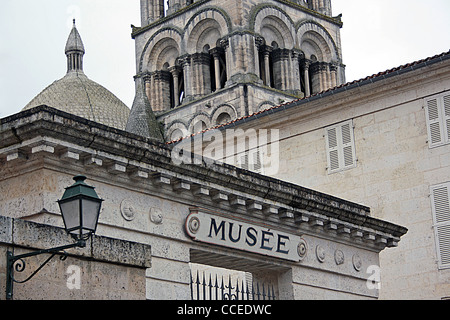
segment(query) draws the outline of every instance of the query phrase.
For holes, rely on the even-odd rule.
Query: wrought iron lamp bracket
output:
[[[7,251],[7,260],[6,299],[10,301],[13,297],[13,284],[16,283],[22,284],[27,282],[33,278],[38,272],[58,254],[62,254],[59,260],[63,261],[66,260],[68,255],[65,250],[72,248],[78,247],[82,248],[86,247],[86,240],[82,239],[75,243],[50,249],[46,249],[33,252],[25,254],[14,256],[12,251]],[[43,254],[51,254],[51,256],[44,261],[31,275],[24,280],[19,281],[14,278],[14,270],[20,273],[24,271],[26,267],[26,263],[24,259],[35,256],[41,255]]]

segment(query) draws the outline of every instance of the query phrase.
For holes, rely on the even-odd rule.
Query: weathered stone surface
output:
[[[145,268],[151,267],[151,247],[147,245],[125,241],[117,239],[95,236],[92,241],[92,257],[97,260],[111,262],[120,264],[137,266]]]
[[[150,108],[155,112],[158,121],[164,124],[166,141],[170,141],[256,113],[274,106],[322,91],[346,82],[340,42],[340,30],[343,22],[331,15],[331,1],[282,1],[270,0],[263,3],[254,0],[228,1],[213,0],[188,2],[182,1],[170,2],[166,15],[162,10],[164,0],[141,2],[141,27],[133,27],[133,37],[136,42],[136,51],[137,78],[145,83]],[[141,130],[142,115],[148,118],[142,104],[131,113],[129,127],[133,132],[150,136],[148,130]]]

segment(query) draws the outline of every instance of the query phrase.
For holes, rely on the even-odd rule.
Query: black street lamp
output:
[[[94,187],[90,186],[85,183],[86,177],[81,175],[72,178],[76,181],[75,184],[67,188],[61,200],[58,201],[59,206],[61,211],[67,232],[77,241],[88,239],[92,233],[95,233],[97,226],[102,201],[97,194]]]
[[[101,206],[103,200],[98,197],[94,187],[90,186],[85,183],[86,177],[81,175],[74,177],[75,184],[67,188],[62,198],[58,202],[64,222],[66,231],[77,241],[75,243],[55,248],[42,250],[25,254],[14,256],[11,251],[7,251],[6,296],[7,301],[13,299],[13,283],[24,283],[28,281],[32,278],[58,253],[64,253],[60,260],[64,260],[67,256],[64,250],[77,247],[85,248],[87,239],[96,232]],[[14,270],[18,272],[23,272],[27,263],[22,259],[48,253],[52,254],[44,263],[25,280],[19,281],[14,278]]]

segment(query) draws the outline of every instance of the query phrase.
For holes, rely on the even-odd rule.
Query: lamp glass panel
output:
[[[84,229],[87,229],[91,231],[95,231],[97,225],[99,212],[101,203],[99,201],[95,201],[87,199],[83,199],[82,202],[83,216],[83,233],[87,232]]]
[[[79,228],[80,224],[80,203],[79,199],[74,199],[69,201],[61,203],[60,202],[60,207],[66,227],[67,231],[75,228]]]

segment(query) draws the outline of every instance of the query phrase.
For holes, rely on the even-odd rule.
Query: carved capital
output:
[[[191,65],[191,56],[192,55],[186,54],[182,56],[180,56],[177,60],[177,64],[183,67]]]
[[[211,58],[210,54],[206,53],[196,53],[192,55],[192,63],[196,64],[209,65],[211,60]]]
[[[265,39],[262,37],[256,37],[255,39],[255,43],[258,49],[261,50],[264,45],[265,47]]]
[[[209,51],[210,54],[215,58],[219,57],[222,53],[223,55],[224,49],[220,47],[215,47],[217,48],[214,48],[210,50]]]
[[[224,49],[226,50],[229,46],[229,39],[227,38],[223,38],[225,39],[221,39],[217,42],[219,42],[219,46]]]

